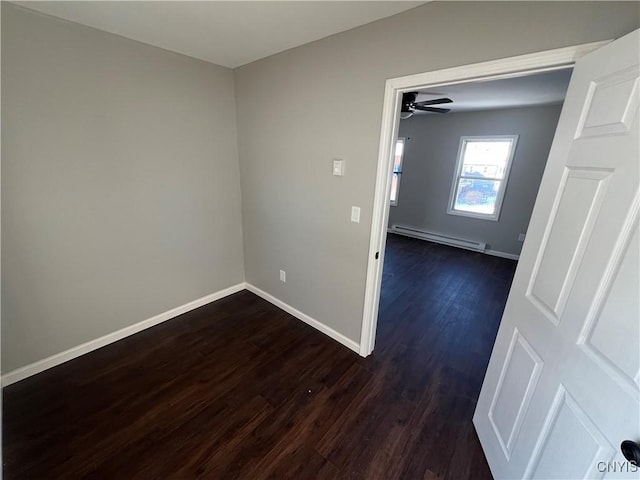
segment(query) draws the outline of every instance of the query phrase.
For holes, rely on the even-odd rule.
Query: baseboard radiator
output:
[[[394,224],[388,230],[389,232],[407,236],[431,241],[437,243],[466,249],[479,252],[485,252],[486,248],[486,243],[463,239],[434,233],[419,229]]]

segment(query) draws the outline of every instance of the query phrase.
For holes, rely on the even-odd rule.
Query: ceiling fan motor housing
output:
[[[446,113],[450,111],[450,109],[433,107],[430,105],[437,105],[447,103],[452,103],[452,100],[446,97],[420,102],[415,101],[419,92],[407,92],[403,94],[401,112],[412,114],[416,111],[424,111],[432,113]]]

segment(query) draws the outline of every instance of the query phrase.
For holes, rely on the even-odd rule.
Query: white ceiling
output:
[[[267,56],[384,18],[418,6],[427,2],[391,1],[17,1],[20,6],[99,29],[125,37],[227,67],[234,68]]]
[[[416,99],[417,102],[443,97],[449,97],[454,103],[432,106],[452,109],[450,113],[480,110],[484,110],[558,104],[563,102],[573,69],[569,68],[548,72],[498,80],[482,81],[424,89],[416,89],[419,93]],[[425,112],[416,112],[416,114],[430,114]]]

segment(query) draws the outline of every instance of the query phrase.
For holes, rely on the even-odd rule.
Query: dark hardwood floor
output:
[[[375,354],[365,359],[245,290],[4,389],[4,479],[236,479],[482,479],[491,477],[471,422],[475,405],[515,267],[515,262],[420,241],[389,235]]]

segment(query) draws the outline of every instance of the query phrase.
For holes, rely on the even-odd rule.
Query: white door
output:
[[[640,470],[624,459],[619,449],[622,440],[640,441],[640,286],[638,217],[640,204],[640,157],[639,118],[640,31],[636,31],[583,57],[576,63],[518,266],[473,419],[479,437],[494,476],[499,479],[540,478],[572,479],[595,478],[640,478]]]

